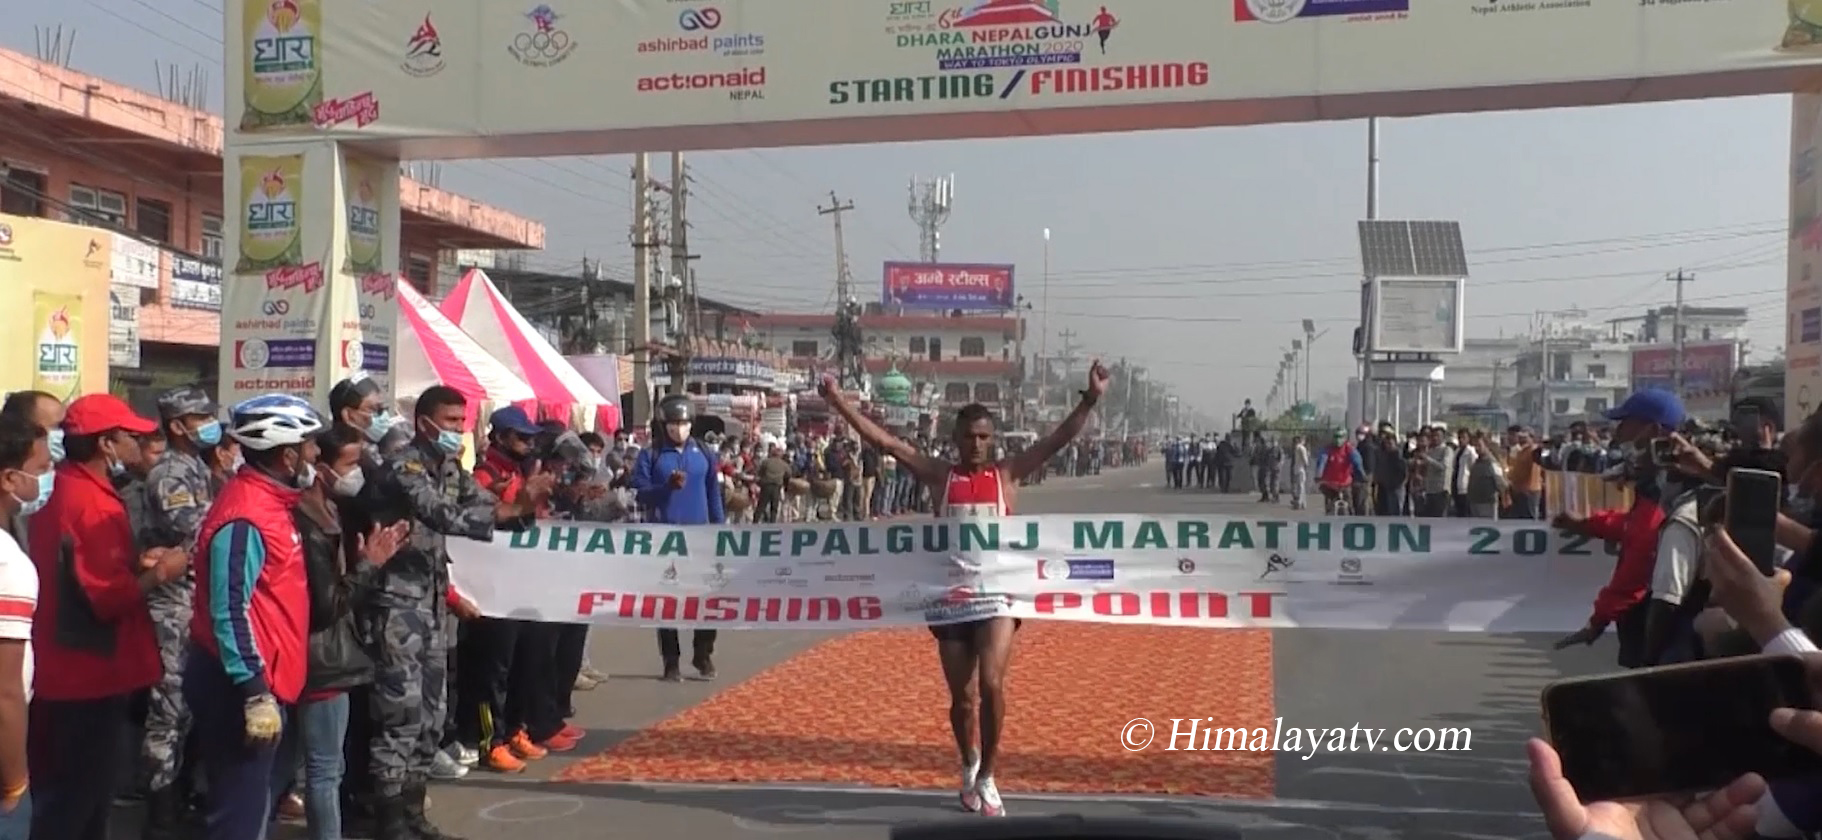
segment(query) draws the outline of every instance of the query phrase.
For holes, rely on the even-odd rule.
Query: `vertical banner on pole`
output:
[[[340,151],[339,216],[342,228],[337,232],[343,253],[338,283],[353,291],[346,299],[352,309],[336,320],[339,369],[334,378],[338,380],[359,371],[371,376],[391,399],[393,392],[391,352],[398,330],[398,309],[395,268],[400,264],[399,233],[398,161],[365,157],[345,150]]]
[[[1788,249],[1785,428],[1794,429],[1822,404],[1822,180],[1816,168],[1822,163],[1822,78],[1792,96],[1792,128],[1790,176],[1790,245]]]

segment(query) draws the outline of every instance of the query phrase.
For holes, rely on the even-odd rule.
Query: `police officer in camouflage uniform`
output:
[[[503,503],[479,485],[457,460],[464,443],[465,397],[447,386],[432,386],[418,398],[414,411],[414,439],[384,462],[379,500],[395,509],[374,511],[375,520],[385,525],[403,518],[412,522],[409,542],[380,570],[376,597],[360,622],[373,648],[376,667],[370,706],[375,730],[371,743],[371,760],[376,788],[377,840],[443,840],[447,837],[426,820],[425,799],[429,771],[439,748],[446,718],[447,644],[444,623],[452,609],[468,613],[472,605],[451,595],[445,534],[489,541],[497,528],[526,528],[552,490],[553,480],[547,473],[528,477],[516,502]]]
[[[146,840],[172,839],[179,835],[188,794],[177,782],[183,765],[183,747],[190,729],[191,717],[182,693],[183,652],[188,640],[195,584],[192,570],[181,578],[146,593],[164,671],[163,679],[151,688],[141,754],[147,800]],[[173,547],[193,553],[199,528],[215,494],[212,471],[202,454],[222,441],[222,425],[216,418],[217,407],[206,392],[192,385],[167,390],[157,397],[157,407],[168,448],[145,478],[147,520],[140,548]]]

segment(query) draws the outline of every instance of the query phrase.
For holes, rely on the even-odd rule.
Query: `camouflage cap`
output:
[[[160,394],[156,400],[156,406],[161,419],[168,420],[189,416],[205,416],[214,417],[218,412],[217,406],[207,392],[200,388],[192,385],[170,389]]]

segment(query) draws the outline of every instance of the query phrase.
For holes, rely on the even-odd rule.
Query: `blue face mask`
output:
[[[47,472],[37,476],[38,491],[35,498],[29,501],[20,500],[22,515],[30,515],[39,511],[48,503],[54,488],[54,472]]]
[[[222,426],[220,422],[212,420],[194,429],[192,433],[197,443],[204,448],[218,445],[222,439]]]
[[[453,455],[459,452],[462,446],[462,436],[460,432],[449,430],[440,430],[435,441],[437,447],[446,454]]]
[[[375,414],[370,424],[364,431],[365,437],[371,442],[376,444],[380,442],[394,426],[397,421],[397,417],[389,412],[381,412]]]
[[[64,439],[65,433],[60,427],[48,431],[48,447],[53,463],[61,463],[65,457]]]

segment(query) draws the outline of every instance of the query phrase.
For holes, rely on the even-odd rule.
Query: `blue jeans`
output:
[[[185,658],[184,695],[194,716],[194,730],[208,791],[204,819],[206,840],[264,840],[274,801],[271,795],[277,746],[250,746],[246,740],[243,691],[229,680],[220,660],[192,644]]]
[[[303,773],[302,788],[309,838],[313,840],[341,840],[340,788],[344,775],[344,741],[349,725],[351,704],[348,694],[342,693],[323,700],[299,703],[291,719],[297,724],[286,728],[275,766],[274,801],[297,786],[293,775],[298,763],[295,759],[301,749]]]
[[[0,814],[0,840],[29,840],[32,815],[32,798],[29,789],[22,797],[13,810]]]

